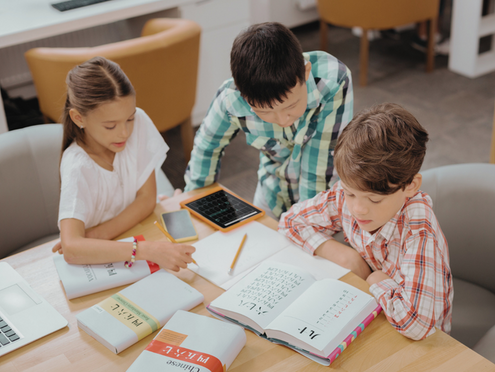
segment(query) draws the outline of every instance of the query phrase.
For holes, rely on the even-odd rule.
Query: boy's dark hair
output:
[[[413,180],[414,176],[419,172],[425,156],[428,134],[412,114],[397,104],[385,103],[363,111],[356,115],[339,136],[334,155],[335,166],[339,176],[345,184],[358,190],[385,195],[393,194],[400,189],[404,190]]]
[[[305,64],[300,43],[292,32],[280,23],[272,22],[251,25],[247,30],[238,35],[234,41],[231,53],[231,70],[234,81],[242,96],[250,105],[262,108],[271,107],[275,101],[282,102],[287,98],[287,94],[296,84],[305,82]]]

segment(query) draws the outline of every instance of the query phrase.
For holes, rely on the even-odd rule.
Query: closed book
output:
[[[189,310],[203,302],[204,296],[195,289],[172,274],[160,268],[160,270],[144,278],[97,304],[83,311],[76,316],[78,325],[82,329],[113,352],[117,354],[163,326],[177,310]]]
[[[143,352],[139,356],[126,372],[159,371],[223,372],[228,369],[246,343],[246,336],[243,328],[232,324],[226,323],[210,317],[178,310]]]
[[[243,326],[269,341],[288,347],[321,364],[328,365],[361,333],[380,312],[381,308],[372,296],[344,282],[333,279],[316,280],[310,273],[296,266],[275,262],[265,261],[231,288],[211,302],[207,307],[211,314],[219,318]]]
[[[62,255],[53,255],[54,263],[68,299],[72,299],[94,293],[124,285],[133,283],[159,270],[159,266],[153,262],[147,261],[136,261],[130,269],[125,267],[125,262],[118,262],[103,264],[92,264],[78,265],[68,264]],[[128,242],[132,242],[134,238],[128,238],[119,241]],[[139,242],[145,239],[141,235],[135,237]]]

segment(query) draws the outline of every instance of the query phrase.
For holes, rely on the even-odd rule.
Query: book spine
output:
[[[382,310],[381,306],[378,304],[377,308],[360,323],[358,327],[356,327],[354,331],[352,331],[350,335],[344,339],[340,345],[327,357],[331,364],[348,346],[378,315]]]
[[[261,333],[255,329],[232,318],[226,316],[210,308],[209,304],[206,308],[214,317],[225,320],[242,327],[250,331],[251,331],[257,335],[266,339],[268,339],[264,333]]]

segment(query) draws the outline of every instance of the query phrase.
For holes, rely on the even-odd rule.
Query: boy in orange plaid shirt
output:
[[[347,268],[368,282],[371,292],[382,307],[389,322],[404,336],[417,340],[422,339],[434,333],[436,327],[448,333],[451,327],[453,288],[447,243],[432,209],[432,199],[420,189],[422,178],[419,172],[424,158],[428,136],[426,131],[411,114],[399,105],[386,103],[362,112],[352,120],[339,137],[334,156],[335,166],[341,179],[330,189],[320,193],[313,198],[296,204],[280,218],[279,231],[308,252],[325,258]],[[331,236],[341,230],[350,247],[336,241]]]

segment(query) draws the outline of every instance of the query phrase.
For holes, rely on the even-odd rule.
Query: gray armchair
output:
[[[0,258],[16,253],[54,239],[58,238],[58,230],[57,223],[60,187],[59,172],[59,164],[63,130],[61,124],[49,124],[29,127],[0,134],[0,234],[2,241],[0,245]]]
[[[59,231],[57,226],[60,190],[59,166],[63,129],[61,124],[44,124],[6,132],[0,135],[0,258],[16,253],[55,239],[59,237]],[[161,169],[157,169],[156,174],[158,194],[173,195],[173,188]]]
[[[477,348],[476,344],[495,323],[495,164],[458,164],[431,169],[423,172],[423,183],[421,189],[430,195],[433,201],[433,208],[448,242],[451,266],[454,280],[454,295],[452,329],[451,336],[469,347],[473,348],[489,359],[495,357],[495,348],[492,344],[491,355]]]

